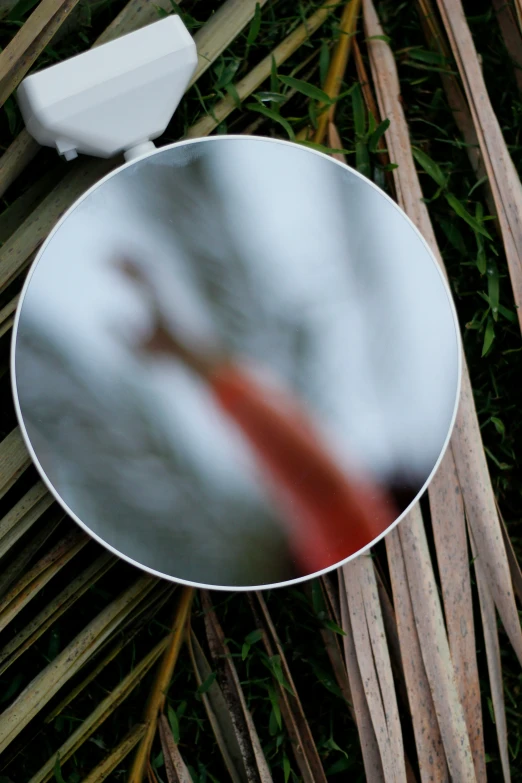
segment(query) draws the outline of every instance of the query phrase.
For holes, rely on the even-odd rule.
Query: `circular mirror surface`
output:
[[[423,239],[402,211],[372,183],[342,164],[302,146],[254,137],[219,137],[176,144],[122,167],[96,185],[69,210],[40,250],[23,292],[15,327],[14,386],[21,426],[36,464],[48,486],[70,515],[99,541],[134,564],[171,579],[220,588],[243,589],[286,583],[331,568],[369,546],[399,519],[424,490],[446,446],[454,418],[459,385],[460,347],[453,305],[443,276]]]

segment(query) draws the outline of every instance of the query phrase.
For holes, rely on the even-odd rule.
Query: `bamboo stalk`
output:
[[[58,749],[31,779],[28,783],[45,783],[53,777],[56,754],[63,763],[73,756],[81,746],[90,737],[130,694],[165,651],[169,640],[168,635],[154,646],[152,650],[144,656],[120,682],[96,707]],[[145,724],[140,724],[144,730],[138,739],[142,739],[146,728]]]
[[[173,629],[153,687],[150,694],[144,720],[145,726],[145,732],[138,747],[129,778],[129,783],[141,783],[144,776],[157,726],[158,717],[165,704],[166,694],[180,651],[187,620],[192,602],[194,592],[193,588],[184,588],[176,612]]]
[[[18,501],[0,521],[0,557],[4,556],[9,550],[51,506],[53,499],[43,483],[39,481]]]
[[[452,780],[475,782],[476,778],[468,731],[456,684],[454,670],[444,624],[443,616],[419,506],[415,505],[398,529],[400,538],[414,617],[424,664],[437,716],[450,774]]]
[[[194,39],[197,45],[198,59],[196,70],[189,85],[189,88],[201,77],[217,58],[232,42],[253,18],[257,4],[261,9],[268,0],[226,0],[210,17],[205,25],[195,34]]]
[[[507,557],[495,504],[494,494],[481,441],[480,430],[465,358],[463,358],[462,386],[456,424],[450,441],[463,495],[466,513],[473,530],[478,551],[484,562],[494,599],[509,637],[518,656],[522,662],[522,634],[515,604]],[[400,88],[394,59],[387,43],[374,37],[383,33],[371,0],[363,0],[364,16],[369,42],[370,61],[381,114],[392,121],[385,135],[390,156],[398,166],[393,172],[399,203],[423,235],[443,270],[444,268],[426,205],[423,198],[412,154],[407,123],[399,100]]]
[[[104,553],[74,579],[54,598],[18,633],[0,650],[0,676],[63,614],[116,563],[116,559],[108,553]],[[31,584],[31,598],[35,591]]]
[[[203,608],[205,613],[205,623],[211,655],[217,670],[218,678],[234,727],[243,762],[249,780],[253,783],[272,783],[272,777],[249,709],[246,702],[242,687],[221,627],[207,592],[203,590],[201,594]]]
[[[77,4],[78,0],[41,0],[37,7],[7,46],[0,54],[0,106],[2,106],[24,77],[37,58],[50,41],[56,32]]]
[[[128,616],[154,586],[154,580],[149,577],[142,577],[110,604],[80,632],[76,638],[41,672],[36,676],[14,701],[0,716],[0,752],[4,751],[8,746],[58,691],[82,666],[96,651],[111,634]]]
[[[474,542],[472,530],[470,533],[471,548],[474,558],[474,567],[475,571],[486,651],[488,669],[495,720],[496,731],[498,741],[504,780],[507,783],[511,781],[507,735],[507,730],[499,639],[496,618],[495,607],[484,570]]]
[[[109,776],[127,756],[141,740],[145,732],[145,726],[142,724],[137,724],[129,733],[105,758],[102,762],[98,765],[84,778],[82,783],[100,783],[108,778]]]
[[[373,783],[384,783],[385,779],[381,754],[364,689],[362,676],[357,657],[347,597],[347,591],[344,579],[344,572],[342,567],[339,571],[339,588],[341,619],[343,629],[346,633],[343,638],[346,664],[363,759],[367,780]]]
[[[314,142],[322,145],[327,131],[328,125],[334,123],[336,100],[340,93],[346,68],[350,54],[352,43],[352,38],[355,34],[361,4],[361,0],[349,0],[343,11],[339,27],[339,40],[335,46],[326,79],[323,88],[324,92],[333,100],[329,107],[319,106],[319,114],[316,131],[314,137]],[[339,144],[337,149],[341,148]]]
[[[386,537],[386,543],[402,656],[420,772],[421,782],[449,783],[449,774],[436,711],[422,656],[417,627],[415,621],[399,532],[396,528]]]
[[[132,623],[124,623],[117,630],[116,640],[106,653],[81,681],[76,685],[68,690],[62,699],[44,718],[44,723],[49,724],[69,706],[97,677],[127,646],[137,635],[145,623],[155,615],[169,599],[174,591],[174,587],[159,582],[143,599],[134,612],[130,615]],[[101,650],[108,646],[114,639],[115,634],[113,632],[101,646]]]
[[[363,555],[342,567],[354,644],[367,702],[382,762],[385,781],[406,781],[405,757],[396,695],[380,606],[378,599],[373,565],[368,555]]]
[[[249,778],[244,763],[235,725],[219,685],[215,680],[201,696],[212,730],[223,759],[228,774],[232,783],[249,783]],[[192,664],[198,688],[207,682],[212,673],[211,667],[192,629],[187,635],[188,646]]]
[[[48,551],[11,589],[7,595],[3,598],[0,604],[0,632],[4,629],[39,591],[88,543],[89,539],[77,530],[73,530]]]
[[[292,694],[276,680],[275,684],[278,691],[281,710],[290,738],[295,757],[304,783],[326,783],[326,776],[308,723],[300,700],[281,644],[275,627],[262,594],[258,592],[256,596],[262,617],[260,617],[252,597],[249,596],[251,606],[257,625],[263,631],[263,641],[267,654],[271,658],[275,655],[279,656],[284,677],[290,687]]]
[[[30,464],[30,458],[22,438],[20,430],[17,426],[0,443],[0,498],[4,496],[5,494],[22,474]]]
[[[331,3],[327,3],[314,12],[308,19],[293,31],[266,57],[256,66],[245,77],[235,84],[235,89],[240,101],[242,101],[251,94],[270,76],[273,62],[278,66],[285,62],[326,20],[335,8]],[[200,119],[188,129],[185,138],[195,138],[208,135],[230,114],[237,108],[234,98],[229,95],[222,99],[213,107],[212,116],[208,115]]]
[[[429,495],[432,524],[435,540],[448,637],[460,700],[463,707],[474,760],[477,782],[484,783],[487,779],[484,743],[480,688],[477,661],[470,573],[464,505],[452,453],[450,449],[445,456],[430,487]]]
[[[516,15],[508,1],[509,0],[492,0],[492,3],[506,48],[513,64],[514,74],[518,89],[522,92],[522,35],[517,23]]]

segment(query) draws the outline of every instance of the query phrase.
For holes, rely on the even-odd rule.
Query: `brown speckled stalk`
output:
[[[481,697],[476,654],[476,643],[473,618],[473,609],[469,563],[470,556],[467,543],[465,514],[461,491],[452,452],[448,450],[430,487],[429,496],[431,513],[450,649],[456,677],[458,691],[466,719],[478,783],[485,783],[487,779],[482,721]]]
[[[402,661],[406,682],[422,783],[449,783],[449,776],[444,749],[432,696],[423,661],[410,595],[399,532],[396,528],[386,537],[386,544],[401,651]]]

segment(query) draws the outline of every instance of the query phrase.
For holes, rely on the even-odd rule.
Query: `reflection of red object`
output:
[[[271,403],[263,389],[235,366],[222,365],[213,369],[207,378],[221,406],[242,430],[274,484],[274,489],[286,506],[287,517],[291,523],[291,543],[302,572],[311,573],[333,565],[367,545],[390,525],[396,517],[393,505],[377,488],[365,486],[350,481],[334,464],[304,414],[300,412],[294,400],[288,400],[288,413]]]
[[[294,398],[269,391],[235,366],[217,358],[200,355],[178,340],[163,316],[155,292],[141,269],[132,262],[126,260],[117,264],[124,274],[142,287],[154,311],[156,327],[140,348],[148,353],[165,354],[181,361],[208,383],[221,408],[238,426],[248,441],[273,488],[290,529],[290,543],[299,568],[303,574],[310,574],[336,564],[369,544],[393,522],[397,514],[391,499],[379,488],[350,479],[336,466],[309,419]]]

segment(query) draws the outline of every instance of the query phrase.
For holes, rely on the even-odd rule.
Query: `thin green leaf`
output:
[[[283,673],[281,663],[281,659],[279,655],[274,655],[271,657],[266,659],[266,664],[269,669],[277,681],[283,687],[292,695],[294,695],[292,689],[286,679]]]
[[[388,36],[383,34],[384,35],[376,35],[370,36],[366,38],[367,41],[378,40],[383,41],[386,43],[390,44],[392,39]]]
[[[302,145],[326,154],[331,155],[334,153],[353,154],[354,150],[330,148],[330,147],[307,140],[297,140],[298,144]]]
[[[235,86],[233,83],[228,83],[230,84],[225,85],[225,90],[235,103],[236,108],[240,109],[241,105],[241,101],[239,95]]]
[[[216,91],[219,91],[223,89],[231,83],[240,65],[240,59],[230,61],[227,65],[223,62],[214,70],[217,74],[217,79],[213,86]]]
[[[330,630],[339,635],[344,636],[346,635],[345,631],[341,628],[334,622],[330,620],[325,620],[324,625]]]
[[[291,88],[311,99],[319,102],[325,105],[329,105],[333,102],[328,95],[321,89],[303,80],[288,76],[279,76],[279,80],[286,86]]]
[[[447,179],[446,177],[436,162],[424,152],[418,148],[412,146],[412,152],[415,159],[426,173],[443,189],[446,185]]]
[[[493,318],[490,316],[487,321],[486,326],[484,337],[482,352],[482,358],[487,354],[491,347],[495,337],[494,324]]]
[[[505,433],[505,426],[501,420],[499,418],[492,416],[490,420],[494,425],[498,433],[503,437],[504,437]]]
[[[289,122],[273,110],[261,104],[250,103],[245,106],[248,110],[260,113],[283,127],[292,141],[295,141],[295,134]]]
[[[248,634],[245,638],[245,642],[250,645],[254,644],[259,641],[263,639],[263,633],[262,629],[256,629]]]
[[[358,83],[351,93],[352,101],[352,107],[354,123],[355,133],[358,138],[364,137],[366,128],[365,110],[362,92],[359,84]]]
[[[14,6],[6,18],[10,21],[22,21],[23,17],[33,8],[41,1],[39,0],[19,0]]]
[[[453,193],[446,193],[445,197],[448,203],[458,216],[462,218],[474,231],[486,237],[491,240],[492,238],[481,223],[480,223],[467,211],[465,207]]]
[[[180,739],[179,722],[176,712],[169,704],[167,714],[168,712],[168,720],[175,743],[179,744]]]
[[[272,709],[279,729],[282,729],[282,717],[277,695],[273,687],[268,686],[268,692],[270,701],[272,705]]]
[[[272,102],[272,103],[281,104],[285,103],[288,98],[280,93],[268,91],[261,91],[254,94],[253,97],[261,103]]]
[[[284,783],[288,783],[291,771],[291,767],[290,762],[285,753],[283,756],[283,765]]]
[[[328,45],[326,41],[323,41],[321,45],[319,57],[319,75],[320,83],[324,84],[326,79],[330,63],[330,50]]]
[[[447,62],[445,56],[438,52],[421,49],[413,49],[408,52],[408,57],[428,64],[439,65],[443,66]]]
[[[455,224],[455,223],[442,215],[437,217],[440,226],[450,244],[463,256],[467,255],[468,251],[460,230]],[[478,236],[476,237],[482,241],[482,237]]]
[[[206,693],[210,688],[216,679],[216,671],[212,672],[198,688],[196,693],[199,695]]]
[[[256,3],[255,11],[249,29],[247,37],[247,46],[249,47],[253,45],[257,39],[260,30],[261,24],[261,7],[259,3]]]
[[[499,302],[499,278],[498,269],[494,261],[491,261],[488,265],[487,269],[488,289],[488,295],[494,321],[498,320]]]
[[[387,130],[390,124],[390,120],[388,119],[383,120],[377,127],[376,129],[372,131],[371,128],[372,123],[374,123],[373,115],[369,113],[370,123],[370,134],[368,142],[368,148],[371,153],[375,153],[377,150],[378,144],[380,140],[383,135]]]
[[[60,759],[57,753],[54,768],[54,778],[57,783],[67,783],[63,777],[61,770]]]
[[[371,170],[369,152],[368,147],[365,141],[360,138],[356,143],[356,168],[360,173],[369,178],[371,177]]]

